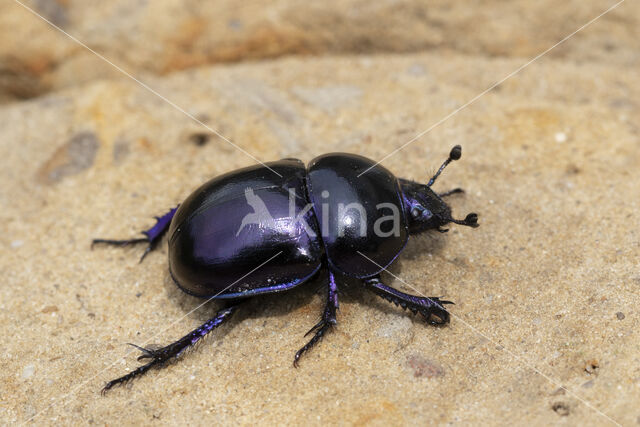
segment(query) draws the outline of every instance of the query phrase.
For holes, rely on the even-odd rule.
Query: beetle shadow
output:
[[[309,328],[320,319],[325,306],[328,281],[326,269],[323,268],[310,280],[290,290],[284,292],[250,297],[226,325],[215,331],[215,339],[223,339],[229,332],[247,319],[264,318],[266,323],[271,319],[282,318],[294,312],[301,311],[313,303],[316,314],[311,313]],[[177,306],[192,321],[177,322],[190,325],[174,335],[174,339],[178,339],[211,318],[229,302],[222,300],[212,300],[199,307],[207,300],[189,295],[178,288],[167,270],[163,283],[168,300]],[[418,237],[410,238],[404,250],[393,264],[387,270],[392,274],[382,273],[384,283],[415,294],[391,275],[402,277],[403,260],[410,261],[427,259],[425,254],[436,254],[442,251],[446,244],[446,238],[439,233],[426,233]],[[386,313],[402,313],[404,310],[382,299],[373,293],[366,290],[360,280],[338,275],[339,302],[347,304],[364,304]],[[290,325],[288,321],[279,323],[278,328],[285,328]],[[420,319],[405,312],[410,318]],[[419,290],[429,296],[428,290]]]
[[[429,231],[416,236],[410,236],[409,240],[404,250],[398,258],[398,261],[402,262],[402,260],[411,260],[411,261],[424,258],[426,254],[440,254],[446,245],[446,238],[448,233],[442,233]],[[399,263],[395,262],[389,269],[392,273],[396,274],[394,270]]]
[[[293,312],[298,311],[311,304],[314,299],[321,300],[321,305],[316,316],[320,319],[326,298],[327,277],[326,272],[321,269],[312,279],[292,289],[284,292],[252,296],[248,298],[229,322],[211,335],[215,335],[217,339],[223,339],[230,330],[248,319],[264,318],[266,322],[270,318],[282,318]],[[185,293],[176,285],[167,271],[163,282],[168,300],[185,313],[185,317],[192,319],[190,322],[185,319],[184,323],[189,324],[175,339],[186,334],[211,318],[230,302],[221,299],[213,300],[205,303],[206,299],[192,296]],[[277,326],[281,328],[286,327],[289,323],[285,322]],[[204,307],[198,307],[204,303]]]

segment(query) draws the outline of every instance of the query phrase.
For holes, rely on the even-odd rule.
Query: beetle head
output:
[[[457,144],[451,151],[449,156],[426,185],[412,181],[400,179],[400,185],[402,190],[405,208],[405,213],[408,220],[409,230],[410,234],[416,234],[431,229],[436,229],[442,232],[449,230],[441,228],[451,222],[458,224],[473,227],[478,227],[477,214],[473,213],[468,214],[463,220],[452,219],[450,207],[443,201],[442,196],[436,193],[430,188],[448,164],[454,160],[458,160],[461,156],[461,147]],[[444,194],[450,194],[463,191],[458,189]]]

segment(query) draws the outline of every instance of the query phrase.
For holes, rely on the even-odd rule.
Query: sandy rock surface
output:
[[[456,217],[478,211],[481,228],[452,227],[448,234],[435,233],[413,239],[384,281],[405,291],[453,300],[451,325],[437,329],[364,291],[357,282],[341,283],[339,325],[293,369],[293,355],[306,341],[303,334],[317,322],[324,305],[323,277],[288,293],[256,299],[180,361],[100,397],[104,383],[136,367],[137,352],[125,344],[167,344],[211,317],[219,305],[213,303],[192,312],[202,301],[179,292],[168,275],[166,241],[140,265],[141,248],[89,248],[93,237],[130,237],[153,224],[153,217],[174,206],[207,178],[244,166],[287,156],[307,161],[326,151],[349,151],[380,160],[525,63],[538,49],[518,51],[499,30],[484,37],[510,46],[493,53],[480,47],[443,50],[417,46],[404,53],[354,54],[347,47],[314,51],[327,55],[278,58],[262,62],[193,67],[166,76],[166,56],[155,69],[134,52],[145,51],[144,41],[126,53],[116,34],[132,34],[114,24],[95,25],[104,10],[83,11],[75,2],[61,2],[60,23],[90,41],[113,40],[100,46],[134,69],[142,69],[148,86],[234,143],[225,142],[137,83],[122,77],[87,82],[1,107],[0,252],[0,332],[5,339],[0,358],[0,419],[5,423],[32,421],[39,424],[312,424],[398,425],[402,424],[635,425],[640,419],[639,219],[640,191],[640,92],[637,43],[629,26],[638,3],[630,2],[555,53],[540,59],[383,162],[399,176],[426,181],[456,143],[463,146],[463,158],[449,167],[436,185],[441,190],[462,186],[468,193],[450,198]],[[566,5],[567,26],[527,34],[528,25],[517,28],[530,45],[545,48],[608,7],[604,2],[595,2],[578,13]],[[87,55],[28,15],[17,18],[34,38],[50,38],[49,54],[58,59]],[[540,20],[554,13],[544,8],[518,12],[514,5],[510,25],[522,14]],[[196,39],[201,47],[223,39],[223,29]],[[151,15],[131,10],[129,19],[154,27]],[[280,2],[274,13],[304,9],[301,4]],[[259,47],[263,57],[293,52]],[[93,66],[115,76],[108,64],[95,62]],[[23,15],[10,1],[1,6]],[[284,22],[264,13],[280,29]],[[607,40],[616,48],[595,48]]]

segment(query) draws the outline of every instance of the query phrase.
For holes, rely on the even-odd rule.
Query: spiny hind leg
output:
[[[141,263],[147,254],[156,248],[158,243],[169,228],[172,219],[178,207],[178,206],[160,217],[155,217],[156,221],[155,225],[149,229],[142,232],[145,236],[144,238],[136,238],[120,240],[108,239],[94,239],[91,245],[92,249],[95,244],[105,244],[119,246],[126,246],[139,243],[148,243],[146,248],[140,259]]]
[[[130,344],[144,353],[138,357],[138,360],[151,359],[148,363],[123,376],[108,382],[102,390],[102,395],[116,385],[124,383],[145,373],[150,369],[154,367],[160,367],[166,364],[170,360],[177,357],[186,349],[194,345],[210,332],[231,318],[232,315],[237,309],[242,302],[242,300],[219,311],[210,319],[202,325],[173,343],[159,349],[154,350],[141,347],[134,344]]]

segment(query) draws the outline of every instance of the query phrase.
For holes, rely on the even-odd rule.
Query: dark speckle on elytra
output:
[[[413,372],[413,376],[417,378],[425,377],[428,378],[432,378],[443,377],[445,373],[444,369],[436,363],[418,354],[414,354],[407,357],[407,364]]]
[[[45,184],[54,184],[69,176],[77,174],[87,169],[92,166],[96,155],[100,145],[96,135],[92,132],[82,132],[75,135],[57,150],[53,154],[39,169],[36,176],[37,180]]]

